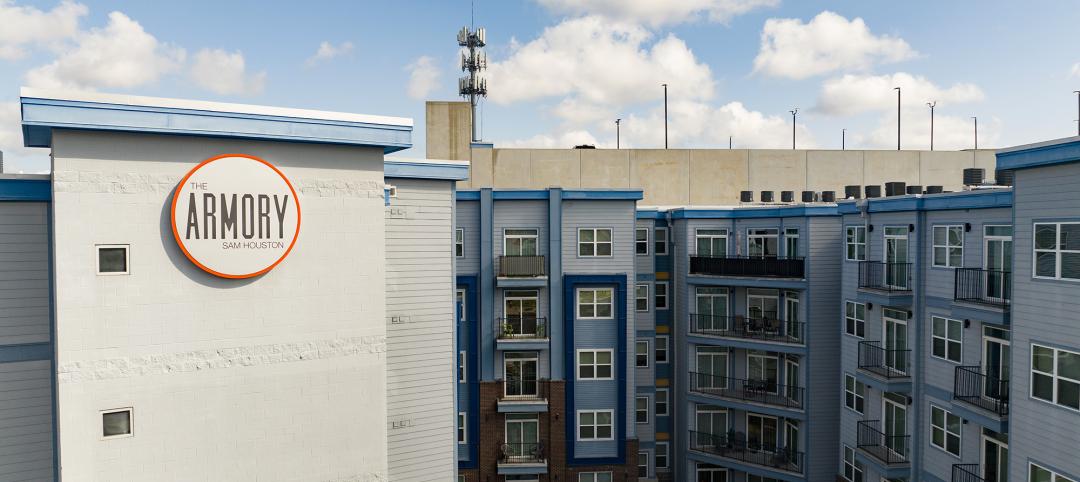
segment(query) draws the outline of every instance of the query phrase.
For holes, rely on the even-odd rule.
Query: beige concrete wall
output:
[[[468,103],[451,101],[427,101],[426,106],[426,158],[431,159],[468,160],[470,155],[469,149],[471,141],[471,111]]]

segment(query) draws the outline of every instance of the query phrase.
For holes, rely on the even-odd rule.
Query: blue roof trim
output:
[[[672,219],[732,219],[755,218],[799,217],[818,216],[835,216],[839,214],[837,206],[828,205],[826,206],[791,206],[756,208],[701,209],[688,209],[682,208],[671,211]]]
[[[1080,161],[1080,138],[1074,137],[1048,143],[1037,144],[1026,147],[1022,146],[1012,149],[1000,151],[996,154],[998,169],[1021,169],[1075,162]]]
[[[493,149],[493,143],[477,142],[473,142],[471,143],[470,144],[470,148],[482,148]]]
[[[643,191],[639,190],[562,190],[562,199],[567,200],[639,200],[643,199]],[[521,190],[492,190],[494,200],[545,200],[550,198],[550,189],[523,189]],[[479,190],[459,190],[457,197],[458,201],[470,201],[479,200]]]
[[[412,126],[380,124],[200,110],[22,97],[21,101],[24,142],[25,147],[51,147],[52,128],[205,136],[382,147],[385,153],[395,152],[411,147]]]
[[[469,175],[469,166],[465,164],[443,164],[396,161],[387,158],[384,162],[384,176],[388,178],[405,178],[451,180],[458,181],[467,180]]]
[[[480,192],[475,190],[458,190],[456,197],[457,201],[480,201]]]
[[[495,190],[492,194],[494,200],[545,200],[549,199],[550,195],[549,191],[545,190],[513,190],[505,191]]]
[[[44,179],[0,179],[0,201],[42,201],[47,202],[51,200],[51,181]]]
[[[564,190],[563,195],[563,200],[643,200],[643,190]]]
[[[636,213],[636,218],[644,220],[657,220],[666,219],[666,212],[663,212],[656,209],[639,209]]]
[[[1013,203],[1013,191],[1009,189],[992,189],[994,190],[973,191],[916,197],[917,196],[899,196],[891,198],[878,198],[862,201],[868,203],[868,212],[938,211],[944,210],[1007,208],[1011,208]],[[838,204],[839,214],[856,214],[860,211],[857,201],[844,201]]]

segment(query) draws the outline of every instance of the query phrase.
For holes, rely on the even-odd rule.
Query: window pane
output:
[[[1047,373],[1053,373],[1054,369],[1054,353],[1052,349],[1035,345],[1032,346],[1032,367],[1036,370]]]
[[[596,240],[599,242],[611,242],[611,229],[601,229],[596,231]]]
[[[1036,224],[1035,231],[1035,249],[1055,249],[1057,234],[1055,225],[1045,224]]]
[[[611,425],[611,412],[598,412],[596,416],[597,424],[600,425]]]
[[[1080,383],[1076,383],[1060,379],[1058,381],[1058,403],[1074,409],[1080,409]]]
[[[1060,246],[1062,250],[1067,250],[1080,251],[1080,223],[1075,223],[1071,224],[1062,224],[1060,228]]]
[[[579,230],[579,242],[590,243],[594,241],[594,231],[590,229]]]
[[[948,322],[948,338],[951,340],[961,340],[962,323],[956,320],[952,320]]]
[[[579,352],[579,364],[584,365],[592,365],[594,362],[594,352]]]
[[[1030,468],[1029,478],[1029,482],[1054,482],[1051,478],[1052,476],[1050,472],[1035,465],[1031,465]]]
[[[1032,395],[1033,397],[1053,402],[1053,379],[1048,376],[1035,373],[1032,376]]]
[[[947,230],[943,227],[933,227],[933,245],[944,245],[946,240],[945,231]]]
[[[121,411],[103,414],[103,436],[107,437],[121,435],[126,435],[131,433],[130,415],[130,411]]]
[[[948,232],[948,241],[950,246],[962,246],[962,236],[963,232],[961,227],[951,227]]]
[[[1061,277],[1071,279],[1080,279],[1080,253],[1062,253],[1061,268]]]
[[[115,247],[117,248],[99,248],[98,252],[99,260],[99,271],[103,273],[122,273],[127,271],[126,258],[127,248]]]
[[[1035,273],[1037,276],[1056,277],[1056,266],[1057,260],[1056,253],[1050,252],[1036,252],[1035,269]]]
[[[933,330],[933,336],[944,337],[946,333],[946,330],[944,320],[940,318],[932,318]]]
[[[579,256],[594,256],[594,246],[591,244],[583,244],[585,243],[579,245]]]
[[[1060,376],[1075,380],[1080,381],[1080,354],[1063,351],[1058,352],[1057,374]]]
[[[596,354],[597,364],[611,364],[611,359],[612,355],[611,352],[605,351],[597,352]]]
[[[596,247],[596,256],[611,256],[611,243],[605,243],[603,244],[598,244]]]

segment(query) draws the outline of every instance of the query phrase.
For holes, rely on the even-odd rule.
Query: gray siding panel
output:
[[[49,237],[48,232],[48,203],[43,203],[0,202],[0,345],[48,342],[50,329]]]
[[[804,319],[808,349],[808,355],[800,368],[804,371],[808,421],[803,446],[807,448],[807,480],[826,480],[836,473],[837,465],[835,454],[840,450],[838,443],[840,415],[835,402],[841,389],[840,364],[840,333],[838,329],[840,317],[840,265],[842,236],[839,217],[808,219],[808,233],[801,233],[800,246],[807,251],[808,288],[799,304],[808,312]]]
[[[28,361],[30,362],[0,363],[0,386],[10,387],[0,391],[0,480],[53,480],[53,415],[51,361]]]

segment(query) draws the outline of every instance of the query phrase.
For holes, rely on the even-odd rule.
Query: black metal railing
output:
[[[859,261],[859,280],[858,288],[892,292],[911,292],[912,263],[889,263],[877,261]]]
[[[694,431],[690,431],[690,449],[739,461],[801,474],[804,464],[804,452],[755,440],[749,440],[740,432],[730,432],[726,434],[716,434]]]
[[[955,268],[954,300],[1000,306],[1008,306],[1011,294],[1011,273],[1007,271],[975,268]]]
[[[512,317],[503,317],[497,318],[494,329],[496,338],[502,340],[531,339],[546,339],[548,336],[546,318],[533,316],[514,316]]]
[[[953,398],[989,411],[1001,416],[1007,415],[1009,406],[1009,381],[983,374],[981,366],[960,366],[955,369]]]
[[[499,401],[544,401],[548,399],[549,387],[549,380],[545,379],[516,379],[515,378],[499,380],[504,388],[499,396]]]
[[[504,443],[500,444],[498,464],[527,464],[544,463],[546,459],[545,457],[543,444],[539,442],[528,442],[524,443]]]
[[[515,256],[505,255],[499,257],[499,262],[498,277],[536,277],[545,276],[545,257],[540,255],[524,256]]]
[[[804,278],[805,258],[795,257],[782,257],[776,256],[758,257],[727,255],[729,256],[691,256],[690,263],[690,274],[697,274],[722,276]]]
[[[858,367],[889,379],[909,377],[911,349],[887,349],[882,347],[878,341],[861,341],[859,345],[859,352]]]
[[[805,323],[779,320],[774,313],[759,317],[731,316],[719,316],[699,314],[690,314],[690,333],[700,335],[762,340],[791,343],[802,343]]]
[[[980,467],[979,464],[953,464],[952,469],[951,482],[985,482],[985,479],[979,475],[980,471]]]
[[[804,387],[783,384],[773,380],[755,379],[745,379],[714,375],[706,373],[690,372],[690,391],[697,393],[724,398],[753,402],[788,408],[801,408],[804,400]]]
[[[857,447],[888,465],[908,463],[908,454],[910,447],[910,435],[885,434],[877,428],[881,422],[877,420],[857,422]]]

